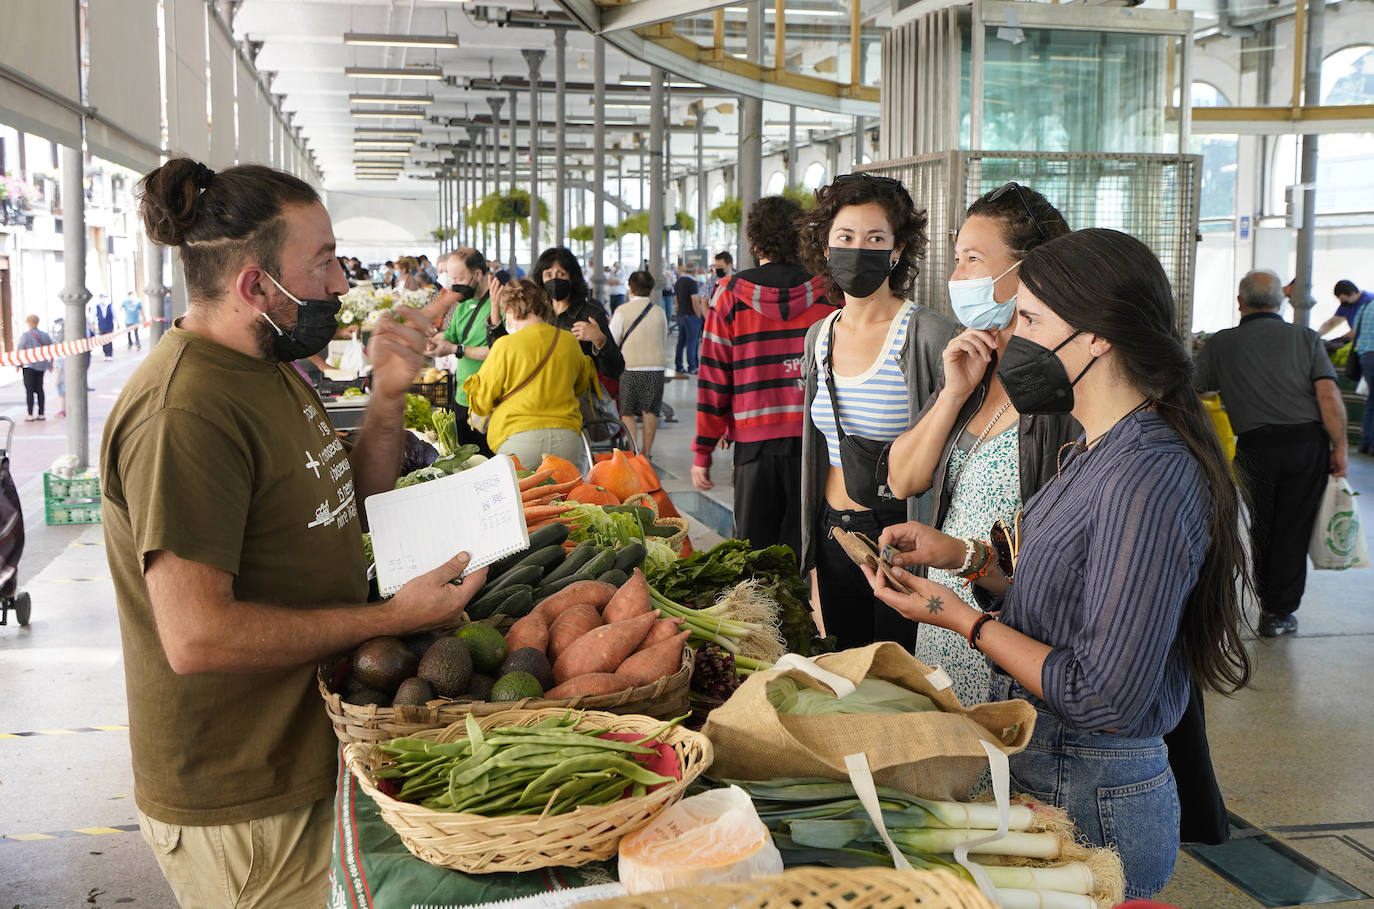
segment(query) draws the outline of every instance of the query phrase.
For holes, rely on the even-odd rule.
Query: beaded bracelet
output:
[[[972,581],[985,576],[989,570],[989,566],[993,559],[993,555],[989,545],[981,541],[972,539],[965,542],[971,545],[973,551],[970,558],[966,559],[961,569],[955,573],[966,580]]]
[[[969,569],[975,554],[976,544],[973,539],[963,539],[966,548],[965,557],[960,567],[954,570],[954,574],[962,576]]]

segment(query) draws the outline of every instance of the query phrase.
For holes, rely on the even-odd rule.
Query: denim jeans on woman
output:
[[[1366,399],[1359,443],[1359,451],[1363,453],[1374,454],[1374,391]],[[1367,384],[1374,390],[1374,352],[1359,353],[1361,371]]]
[[[1147,899],[1162,889],[1171,877],[1179,847],[1180,802],[1162,737],[1131,738],[1105,733],[1086,733],[1073,730],[1048,711],[1039,708],[1033,735],[1025,751],[1009,757],[1013,789],[1065,809],[1081,835],[1096,846],[1116,848],[1121,857],[1126,879],[1126,898]],[[989,694],[992,701],[1033,697],[1016,681],[994,670]]]

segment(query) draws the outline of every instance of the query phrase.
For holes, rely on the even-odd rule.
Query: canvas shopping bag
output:
[[[931,698],[941,711],[906,714],[807,716],[779,714],[766,697],[767,681],[784,674],[815,687],[829,687],[799,669],[774,670],[752,674],[725,704],[710,713],[703,731],[713,742],[715,757],[711,771],[713,778],[754,780],[784,777],[820,777],[849,780],[846,757],[859,751],[866,754],[876,782],[931,799],[964,800],[988,765],[988,756],[981,743],[987,741],[1007,755],[1022,751],[1030,740],[1036,716],[1034,707],[1022,699],[963,707],[941,672],[934,671],[893,642],[884,642],[818,657],[814,663],[854,684],[869,676],[886,680]]]
[[[1330,477],[1314,524],[1309,546],[1309,555],[1315,569],[1339,570],[1371,567],[1366,536],[1360,520],[1360,511],[1353,491],[1345,478]]]

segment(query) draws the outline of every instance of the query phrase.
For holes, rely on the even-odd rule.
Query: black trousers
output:
[[[916,641],[918,625],[876,598],[869,583],[859,568],[831,536],[830,529],[836,527],[866,535],[876,543],[883,529],[906,520],[905,507],[875,511],[838,511],[827,505],[823,508],[821,524],[816,533],[817,542],[816,557],[817,583],[826,634],[836,636],[839,650],[863,646],[879,641],[894,641],[911,652]]]
[[[464,445],[472,444],[478,446],[479,453],[490,458],[493,454],[484,435],[471,428],[468,423],[469,410],[467,406],[455,403],[453,407],[456,424],[456,432],[459,444]]]
[[[1305,588],[1308,544],[1329,474],[1329,439],[1322,424],[1309,423],[1287,426],[1262,428],[1238,435],[1236,465],[1243,481],[1248,485],[1251,504],[1253,559],[1257,591],[1263,611],[1276,616],[1287,616],[1297,610]]]
[[[801,517],[800,502],[801,480],[801,440],[788,438],[736,444],[734,466],[734,535],[736,539],[748,540],[755,549],[782,544],[790,546],[796,555],[801,552]]]
[[[26,397],[26,406],[28,415],[34,415],[34,406],[36,401],[38,415],[44,415],[45,399],[44,385],[45,371],[25,367],[22,371]]]

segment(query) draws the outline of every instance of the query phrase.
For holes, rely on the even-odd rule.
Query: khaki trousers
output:
[[[327,798],[284,813],[240,823],[217,826],[186,826],[163,823],[138,812],[142,836],[154,851],[156,858],[182,909],[254,909],[323,907],[326,903],[333,830],[333,799]]]

